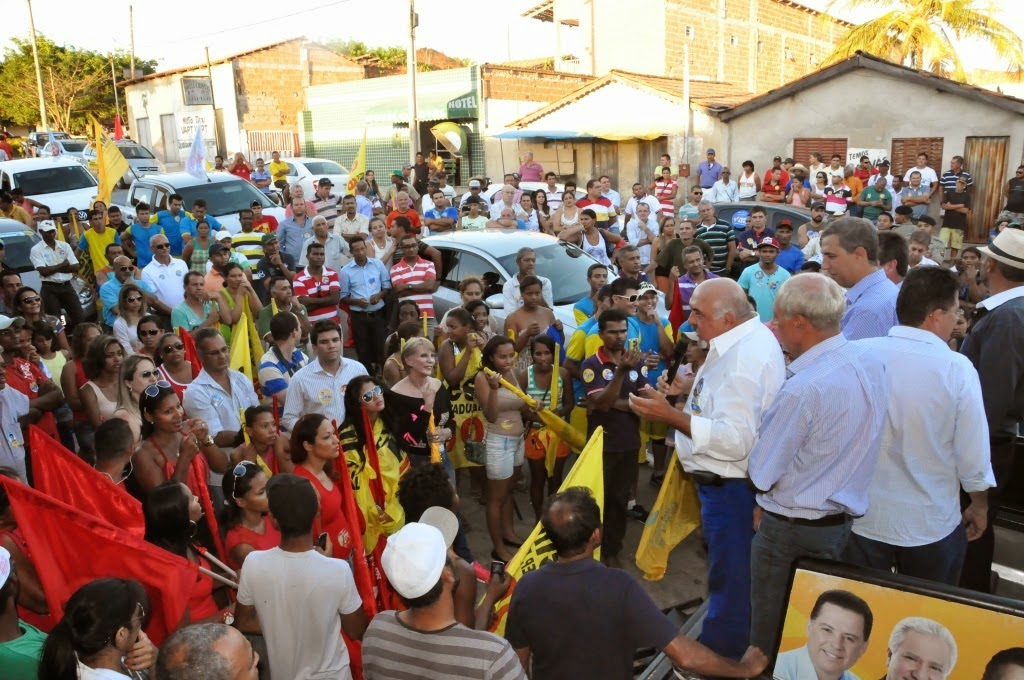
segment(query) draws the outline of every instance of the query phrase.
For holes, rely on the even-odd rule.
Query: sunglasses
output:
[[[376,396],[380,396],[382,393],[382,389],[380,386],[376,386],[368,390],[361,395],[362,401],[368,403],[372,401]]]
[[[616,297],[627,300],[630,303],[635,303],[639,301],[641,297],[639,294],[634,294],[629,296],[621,295],[617,295],[613,296]]]
[[[20,304],[33,304],[41,302],[41,297],[35,296],[33,297],[23,297],[20,302]]]
[[[130,297],[126,297],[126,302],[132,303],[141,301],[144,299],[140,296],[132,296]]]
[[[236,492],[238,480],[246,476],[249,466],[257,466],[256,463],[249,461],[242,461],[233,468],[232,473],[233,480],[232,495],[233,498],[237,498]]]
[[[141,378],[145,379],[149,379],[149,378],[158,376],[159,372],[156,370],[150,371],[144,371],[138,374]]]
[[[166,249],[170,248],[170,247],[169,243],[165,244],[157,244],[152,247],[155,249]]]
[[[182,351],[184,348],[183,344],[179,342],[172,345],[165,346],[162,351],[165,355],[175,351]]]
[[[159,329],[153,329],[151,330],[138,330],[137,332],[140,338],[143,337],[152,337],[157,335],[163,332]],[[142,298],[137,298],[134,300],[138,300]],[[129,301],[133,301],[130,298]]]
[[[123,266],[118,268],[118,271],[122,272],[126,272],[130,271],[134,268],[133,267],[129,265],[130,266]]]
[[[144,395],[150,398],[154,398],[158,396],[162,390],[172,389],[172,386],[166,381],[162,380],[147,387],[143,391]]]

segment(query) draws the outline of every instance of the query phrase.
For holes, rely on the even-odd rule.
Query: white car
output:
[[[127,216],[134,219],[136,205],[140,202],[148,203],[154,212],[167,209],[170,195],[179,193],[183,198],[183,209],[189,211],[196,199],[204,199],[207,205],[207,214],[216,218],[232,235],[241,231],[238,215],[239,211],[250,208],[254,201],[259,201],[263,208],[263,214],[273,216],[280,222],[285,219],[285,211],[252,184],[232,174],[209,172],[203,179],[181,172],[148,176],[134,181],[129,189],[126,206],[120,206]]]
[[[290,185],[299,184],[303,189],[305,197],[311,200],[315,192],[317,183],[323,178],[328,178],[334,186],[332,193],[338,196],[344,195],[349,178],[349,170],[332,160],[314,158],[298,157],[281,159],[289,165],[289,172],[286,178]]]
[[[0,188],[6,191],[18,187],[22,188],[26,196],[49,207],[53,215],[64,214],[70,207],[80,211],[90,208],[97,194],[97,182],[84,165],[71,157],[57,156],[13,160],[0,163]]]
[[[157,159],[151,151],[144,146],[137,143],[125,140],[115,141],[116,145],[129,164],[129,168],[118,182],[117,188],[126,188],[136,179],[165,172],[165,166]],[[87,146],[82,156],[83,160],[90,171],[95,174],[97,171],[95,146]]]

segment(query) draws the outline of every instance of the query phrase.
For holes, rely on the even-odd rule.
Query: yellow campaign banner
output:
[[[230,349],[229,367],[239,371],[255,382],[258,378],[258,363],[262,356],[262,348],[255,327],[248,300],[245,300],[241,318],[232,328],[232,339]]]
[[[503,636],[510,602],[517,581],[526,573],[537,569],[556,558],[556,552],[539,522],[534,528],[529,537],[506,566],[506,572],[513,580],[504,598],[498,601],[495,606],[496,614],[495,623],[491,631]],[[589,489],[600,507],[603,518],[604,492],[603,463],[603,428],[598,427],[589,440],[576,463],[564,480],[559,491],[574,487],[585,487]],[[594,555],[596,560],[600,557],[598,548]]]
[[[665,575],[669,555],[674,548],[701,524],[700,505],[696,488],[691,476],[684,472],[677,458],[673,455],[655,503],[645,524],[636,555],[636,563],[646,580],[655,581],[661,580]]]
[[[129,168],[129,164],[113,141],[103,133],[102,128],[98,122],[93,117],[94,137],[94,142],[96,150],[96,160],[98,175],[97,199],[107,204],[110,202],[113,190],[118,182]]]
[[[365,127],[362,143],[351,166],[346,189],[346,194],[355,194],[356,186],[359,181],[363,179],[367,168],[367,162],[366,158],[367,152],[367,135]]]

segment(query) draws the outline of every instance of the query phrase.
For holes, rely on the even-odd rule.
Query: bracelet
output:
[[[212,436],[208,434],[204,441],[203,442],[203,446],[215,446],[215,442],[213,437]]]

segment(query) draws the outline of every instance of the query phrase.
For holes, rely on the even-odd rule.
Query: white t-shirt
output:
[[[640,228],[638,219],[631,219],[626,226],[626,232],[625,236],[630,244],[636,246],[646,235],[644,231]],[[648,244],[637,247],[641,258],[641,265],[646,266],[650,264],[650,259],[652,246]],[[646,225],[656,236],[660,234],[660,227],[655,219],[649,217]]]
[[[647,203],[651,210],[651,216],[656,217],[660,215],[661,205],[657,198],[647,193],[644,197],[638,200],[635,196],[630,198],[624,210],[626,216],[631,216],[635,215],[637,206],[639,202]]]
[[[923,169],[914,166],[907,170],[904,176],[904,182],[908,187],[910,183],[910,175],[914,172],[919,172],[921,175],[921,184],[929,188],[933,184],[938,182],[938,177],[935,171],[929,166],[927,166]]]
[[[349,654],[341,635],[340,616],[353,613],[362,606],[349,565],[346,561],[326,557],[313,550],[300,553],[286,552],[276,547],[269,550],[252,552],[247,558],[238,589],[238,602],[244,605],[255,606],[267,645],[272,677],[316,680],[325,679],[351,679]]]

